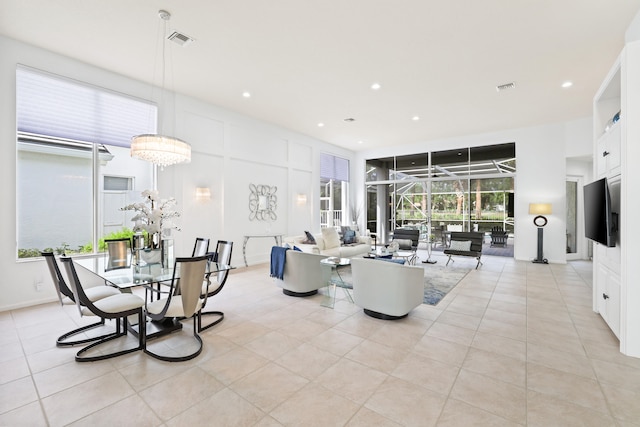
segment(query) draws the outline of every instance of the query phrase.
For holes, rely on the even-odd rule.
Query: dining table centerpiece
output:
[[[129,211],[133,211],[137,213],[130,219],[134,222],[133,232],[140,233],[146,236],[145,248],[142,256],[149,263],[157,263],[162,262],[164,266],[166,256],[162,253],[164,244],[163,235],[170,235],[172,230],[180,230],[173,220],[181,215],[176,209],[177,202],[175,198],[161,199],[157,190],[146,190],[141,193],[142,201],[124,206],[120,210]]]

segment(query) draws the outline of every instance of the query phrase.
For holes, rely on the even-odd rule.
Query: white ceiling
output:
[[[640,0],[261,0],[55,0],[0,0],[0,34],[57,52],[106,69],[158,85],[157,47],[159,24],[158,9],[171,11],[170,27],[197,39],[186,47],[172,47],[173,81],[166,84],[179,92],[351,149],[356,150],[577,119],[591,115],[592,97],[624,44],[624,32],[640,7]],[[513,81],[517,88],[498,93],[495,86]],[[567,90],[560,87],[567,79],[575,84]],[[370,87],[373,82],[381,83],[381,90],[373,91]],[[242,91],[251,91],[251,99],[242,98]]]

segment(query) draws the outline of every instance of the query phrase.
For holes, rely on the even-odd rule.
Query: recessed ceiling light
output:
[[[374,90],[379,90],[381,87],[382,86],[378,83],[374,83],[371,85],[371,89]]]
[[[412,119],[414,121],[419,121],[420,119],[420,117],[418,116],[413,116]]]
[[[565,81],[562,85],[561,84],[562,88],[568,88],[572,86],[574,84],[570,81]]]
[[[319,127],[324,127],[324,123],[321,122],[316,125]]]
[[[243,97],[245,98],[249,98],[251,97],[251,93],[247,91],[244,91],[242,94]]]
[[[360,140],[359,139],[358,144],[363,144],[363,142],[364,141]]]

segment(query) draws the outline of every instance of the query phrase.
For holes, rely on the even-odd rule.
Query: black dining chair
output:
[[[191,256],[193,257],[206,255],[207,254],[210,241],[210,239],[206,238],[202,238],[198,237],[195,241],[194,247]]]
[[[210,298],[218,294],[224,286],[227,280],[230,270],[226,269],[217,273],[211,279],[203,283],[202,295]],[[229,241],[218,240],[215,251],[212,256],[211,262],[224,266],[230,266],[233,246],[233,242]],[[221,322],[224,318],[224,313],[220,311],[202,311],[199,321],[198,327],[199,331],[205,330],[212,327]],[[214,321],[202,327],[202,316],[208,316],[210,315],[219,316]]]
[[[128,293],[120,293],[92,302],[81,284],[71,257],[64,257],[60,259],[64,266],[69,280],[69,284],[74,296],[75,302],[81,316],[92,314],[98,316],[103,320],[112,319],[116,321],[116,329],[115,333],[94,342],[77,352],[75,360],[79,362],[88,362],[102,360],[130,353],[144,349],[145,345],[146,320],[143,311],[145,303],[141,297]],[[111,352],[102,350],[105,344],[117,338],[128,336],[128,316],[138,316],[139,333],[137,347],[122,349],[118,346]],[[95,356],[85,355],[95,349]]]
[[[174,270],[169,292],[157,300],[146,304],[145,310],[148,317],[154,321],[163,321],[164,319],[181,318],[187,319],[193,317],[193,335],[195,342],[195,349],[191,350],[191,346],[182,344],[178,345],[158,345],[163,353],[155,349],[155,344],[145,348],[145,352],[153,357],[164,361],[177,362],[193,359],[201,353],[203,344],[200,336],[198,336],[201,310],[206,302],[207,295],[201,296],[202,285],[206,272],[208,257],[204,256],[187,258],[176,258]],[[176,334],[170,334],[164,340],[170,340]],[[186,355],[179,351],[187,349]],[[170,354],[165,350],[169,347]]]
[[[75,296],[63,277],[53,252],[42,252],[41,254],[45,259],[61,305],[75,304]],[[92,337],[87,337],[82,339],[72,340],[70,338],[84,333],[94,328],[97,328],[105,325],[105,321],[103,317],[99,321],[70,331],[58,337],[55,344],[60,347],[67,346],[72,346],[91,342],[105,338],[114,334],[114,332]],[[89,300],[94,301],[121,293],[117,288],[105,285],[100,285],[92,287],[86,288],[85,292]]]

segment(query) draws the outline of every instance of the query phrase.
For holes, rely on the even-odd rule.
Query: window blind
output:
[[[18,131],[56,137],[124,147],[130,147],[131,136],[156,132],[157,108],[155,104],[74,80],[51,74],[24,66],[18,66],[16,74],[17,122]]]
[[[320,174],[322,179],[332,179],[338,181],[342,181],[349,182],[349,160],[328,154],[321,153],[320,158]]]

